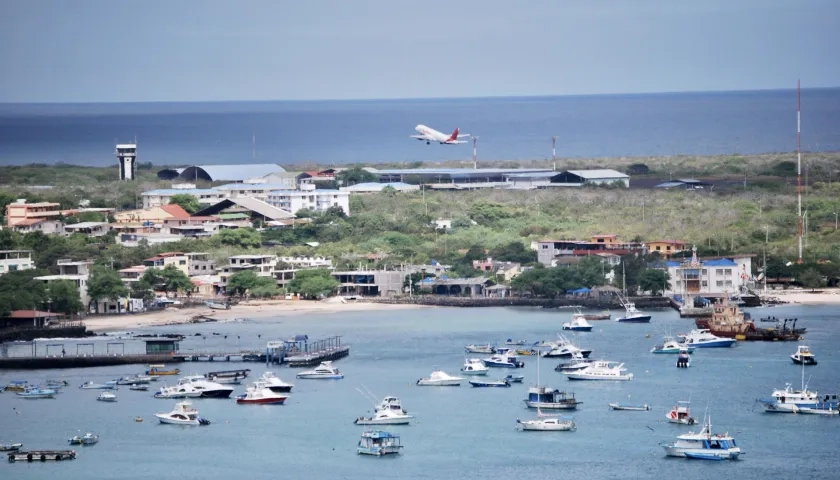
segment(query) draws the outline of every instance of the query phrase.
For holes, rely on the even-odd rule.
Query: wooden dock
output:
[[[8,453],[8,460],[11,464],[17,461],[23,461],[30,462],[39,461],[43,462],[49,460],[54,461],[71,460],[76,458],[76,452],[73,450],[34,450],[30,451],[17,451]]]

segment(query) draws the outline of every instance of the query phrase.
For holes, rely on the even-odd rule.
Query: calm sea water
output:
[[[577,343],[594,350],[593,357],[625,362],[635,379],[629,382],[571,382],[552,370],[559,360],[540,361],[541,383],[574,391],[583,403],[575,413],[577,432],[518,432],[514,420],[536,416],[522,404],[528,386],[537,380],[537,359],[525,357],[525,384],[506,389],[419,387],[413,383],[437,366],[455,374],[463,362],[463,344],[512,338],[533,341],[552,338],[569,316],[569,311],[517,309],[440,309],[318,315],[269,321],[159,328],[155,332],[203,333],[209,340],[194,337],[185,341],[185,348],[202,348],[204,342],[224,342],[215,332],[238,337],[242,347],[262,347],[267,339],[305,333],[315,338],[340,333],[352,347],[351,356],[336,363],[347,377],[339,381],[295,380],[296,369],[274,367],[279,376],[296,384],[288,403],[282,406],[237,406],[233,400],[195,399],[193,404],[213,423],[207,427],[182,427],[157,424],[154,412],[170,411],[176,400],[153,399],[151,392],[118,391],[118,403],[96,402],[97,391],[76,389],[85,380],[102,381],[141,371],[141,365],[60,371],[0,372],[2,382],[20,378],[34,381],[63,377],[72,384],[54,400],[23,400],[8,392],[0,395],[0,440],[23,442],[28,448],[61,448],[70,436],[90,430],[101,434],[100,444],[80,449],[75,462],[0,464],[0,478],[73,480],[157,478],[431,478],[554,478],[558,475],[582,478],[728,478],[757,479],[794,477],[836,478],[840,460],[836,454],[839,418],[764,413],[754,402],[789,382],[799,386],[801,369],[789,360],[796,343],[745,343],[731,349],[697,350],[691,369],[676,369],[674,356],[649,354],[649,349],[669,327],[674,333],[688,331],[692,323],[671,311],[656,311],[651,325],[627,325],[599,320],[593,332],[577,334]],[[658,444],[690,429],[663,421],[674,401],[690,399],[698,417],[708,406],[716,430],[732,433],[746,454],[741,461],[713,463],[666,458]],[[840,389],[839,327],[835,307],[784,307],[753,311],[753,315],[797,316],[808,331],[807,340],[821,363],[805,370],[811,387],[825,394]],[[395,459],[357,456],[354,447],[363,428],[352,424],[353,419],[370,412],[373,405],[355,390],[363,385],[379,396],[396,395],[417,419],[412,426],[389,427],[403,437],[404,453]],[[185,374],[246,366],[256,378],[266,369],[261,364],[180,364]],[[650,412],[612,412],[606,405],[614,401],[652,404]],[[489,378],[501,377],[509,371],[498,368]]]
[[[0,164],[51,163],[61,162],[100,166],[116,164],[112,154],[115,142],[139,141],[139,161],[158,164],[289,163],[411,162],[471,159],[472,145],[428,145],[410,138],[419,122],[448,133],[460,126],[462,132],[479,136],[478,159],[499,160],[543,159],[551,157],[551,136],[557,136],[557,154],[561,157],[585,157],[786,152],[796,150],[796,92],[792,90],[748,92],[421,100],[353,101],[26,105],[0,104]],[[840,151],[840,89],[816,89],[802,91],[802,148],[809,151]]]

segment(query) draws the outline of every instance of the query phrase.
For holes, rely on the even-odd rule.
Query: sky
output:
[[[840,65],[835,56],[840,40],[840,0],[532,0],[521,2],[494,0],[323,0],[319,1],[119,0],[4,0],[0,6],[0,102],[123,102],[424,98],[538,95],[569,95],[794,88],[799,77],[804,87],[840,87]]]

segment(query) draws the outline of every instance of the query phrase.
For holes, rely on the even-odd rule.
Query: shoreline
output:
[[[87,319],[83,321],[88,330],[97,333],[193,323],[197,317],[204,317],[220,322],[228,322],[240,318],[257,319],[273,317],[286,317],[299,314],[313,313],[320,314],[336,314],[346,312],[385,311],[426,308],[437,308],[433,305],[365,302],[340,302],[335,298],[319,301],[297,300],[282,300],[250,301],[231,306],[230,310],[216,310],[204,307],[178,309],[170,307],[162,311],[148,312],[126,315],[105,316]],[[782,306],[787,305],[815,306],[820,305],[840,305],[840,288],[818,290],[814,292],[804,290],[782,291],[768,291],[764,297],[773,297],[785,302]],[[200,319],[195,323],[203,323]]]

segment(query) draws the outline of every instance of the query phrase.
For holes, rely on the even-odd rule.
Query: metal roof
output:
[[[280,190],[288,188],[290,186],[287,184],[251,183],[230,183],[215,187],[216,189],[225,190],[240,190],[244,189],[269,190]]]
[[[539,171],[541,172],[521,173],[507,174],[506,177],[511,178],[551,178],[562,173],[557,171]]]
[[[263,216],[268,219],[277,220],[291,218],[296,218],[293,214],[252,197],[238,197],[223,200],[200,211],[195,213],[195,216],[207,216],[216,214],[235,205],[239,206]]]
[[[568,173],[570,173],[586,179],[615,178],[628,178],[630,176],[612,169],[593,169],[591,170],[568,170]]]
[[[109,222],[79,222],[81,223],[65,225],[65,229],[77,229],[92,228],[100,226],[109,225]]]
[[[275,173],[285,172],[285,169],[275,164],[240,164],[236,165],[203,165],[191,166],[180,172],[180,177],[185,180],[198,177],[208,179],[211,181],[243,181],[251,178],[260,177]]]
[[[390,182],[380,183],[370,182],[368,183],[360,183],[344,187],[340,187],[342,191],[357,192],[371,192],[382,191],[385,187],[390,187],[396,190],[418,190],[420,186],[405,183],[403,182]]]
[[[215,188],[210,188],[208,189],[157,189],[144,192],[141,194],[142,196],[163,195],[168,195],[185,194],[194,195],[209,194],[213,193],[222,194]]]

